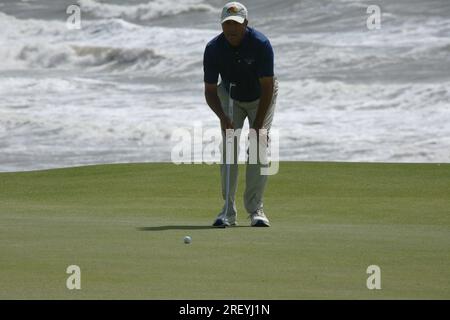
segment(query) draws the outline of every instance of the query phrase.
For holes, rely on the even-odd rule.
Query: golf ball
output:
[[[190,236],[185,236],[184,239],[184,243],[186,244],[190,244],[192,240]]]

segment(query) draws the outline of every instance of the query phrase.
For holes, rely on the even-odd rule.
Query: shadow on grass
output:
[[[145,227],[138,227],[137,230],[142,231],[157,231],[176,230],[200,230],[221,229],[226,229],[224,228],[220,228],[211,226],[187,225],[169,225],[165,226]],[[235,226],[231,227],[226,227],[229,228],[235,228],[250,227],[248,226]]]

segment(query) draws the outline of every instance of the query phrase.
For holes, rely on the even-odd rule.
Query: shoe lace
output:
[[[264,211],[261,209],[257,209],[255,212],[251,213],[248,215],[248,219],[250,219],[254,217],[255,216],[265,217]]]

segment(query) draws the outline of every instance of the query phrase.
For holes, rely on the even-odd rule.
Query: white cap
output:
[[[246,7],[242,4],[238,2],[228,2],[223,8],[221,16],[221,21],[222,25],[225,21],[232,20],[233,20],[241,24],[248,18],[248,12]]]

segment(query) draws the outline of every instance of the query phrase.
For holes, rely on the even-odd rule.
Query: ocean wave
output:
[[[0,42],[7,43],[0,52],[0,70],[47,69],[75,69],[119,72],[140,71],[152,71],[152,76],[172,76],[179,77],[184,75],[199,74],[201,70],[201,63],[204,46],[215,33],[214,31],[198,29],[149,26],[140,25],[117,18],[112,18],[84,21],[81,30],[68,30],[64,22],[60,21],[49,21],[34,19],[20,19],[0,12],[0,28],[5,31],[0,37]]]
[[[350,116],[350,120],[359,111],[372,111],[376,112],[382,110],[401,112],[414,110],[416,112],[431,113],[435,112],[438,114],[447,110],[450,102],[450,81],[435,83],[401,84],[369,83],[351,83],[340,81],[320,81],[313,79],[305,79],[303,80],[285,81],[279,97],[279,103],[286,110],[310,115],[315,114],[318,120],[325,113],[334,112],[342,114],[344,121],[346,116]],[[297,101],[291,104],[290,101]],[[386,119],[393,120],[388,117]]]
[[[146,21],[161,17],[174,16],[180,14],[194,11],[207,12],[215,12],[217,9],[199,0],[177,1],[157,0],[151,1],[145,4],[131,5],[121,5],[101,3],[95,0],[78,0],[78,4],[80,5],[82,11],[90,14],[98,18],[120,18],[135,21]]]
[[[158,55],[153,49],[139,48],[104,47],[86,46],[76,46],[72,46],[77,56],[81,58],[81,64],[88,66],[108,66],[108,68],[119,69],[128,69],[131,67],[135,70],[146,70],[154,66],[163,60],[164,56]]]
[[[37,44],[33,45],[29,44],[20,49],[17,55],[17,59],[23,63],[25,67],[42,68],[64,68],[68,69],[80,67],[83,68],[93,68],[113,71],[134,70],[147,70],[156,65],[165,58],[157,54],[154,50],[145,48],[132,48],[112,47],[92,46],[70,45],[47,45]]]

